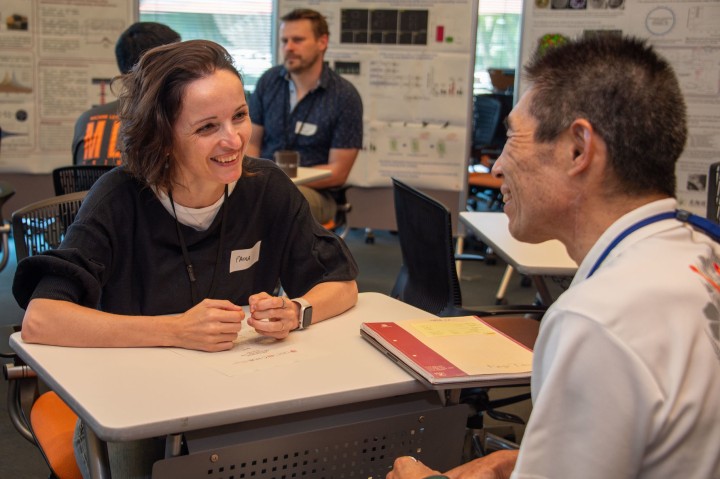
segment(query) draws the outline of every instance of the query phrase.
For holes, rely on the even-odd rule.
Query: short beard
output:
[[[287,61],[284,61],[284,65],[287,71],[291,73],[301,73],[309,70],[318,62],[322,62],[322,56],[323,55],[319,54],[309,62],[302,62],[302,60],[296,64],[296,66],[292,68],[288,67]]]

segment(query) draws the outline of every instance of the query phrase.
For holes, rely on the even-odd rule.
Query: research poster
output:
[[[687,104],[689,135],[685,150],[677,165],[677,194],[680,207],[705,216],[709,166],[720,159],[720,0],[700,1],[610,0],[526,0],[524,7],[523,32],[521,59],[522,64],[538,49],[563,39],[588,34],[613,32],[646,38],[673,66],[678,76]],[[523,91],[525,87],[520,80],[519,91]]]
[[[364,113],[364,143],[348,182],[357,186],[391,186],[391,176],[404,180],[415,186],[463,192],[469,148],[477,9],[477,0],[414,0],[381,2],[321,0],[309,3],[303,0],[280,0],[278,18],[292,9],[310,7],[326,15],[330,30],[330,43],[325,58],[333,69],[355,85],[363,99]],[[278,63],[283,58],[278,51]]]
[[[114,51],[115,42],[119,35],[134,19],[134,0],[3,0],[0,4],[0,172],[49,173],[53,168],[72,164],[71,145],[75,120],[86,109],[115,99],[109,84],[111,78],[118,74]]]

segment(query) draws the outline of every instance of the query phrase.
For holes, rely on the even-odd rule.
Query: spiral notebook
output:
[[[532,351],[476,316],[433,318],[377,322],[364,322],[361,326],[361,335],[393,361],[433,389],[447,389],[456,385],[463,387],[528,384],[532,368]]]

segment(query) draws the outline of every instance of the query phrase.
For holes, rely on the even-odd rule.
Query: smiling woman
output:
[[[260,334],[277,339],[343,312],[355,304],[357,297],[357,266],[343,241],[313,220],[307,202],[289,178],[272,162],[244,156],[252,130],[242,80],[227,51],[218,44],[201,39],[149,49],[132,71],[119,78],[121,133],[123,167],[108,172],[92,187],[60,247],[48,254],[32,256],[18,264],[13,291],[19,304],[26,309],[22,332],[23,341],[65,346],[88,347],[170,346],[207,351],[231,350],[244,321]],[[110,447],[112,477],[149,477],[153,445],[128,443]],[[77,432],[76,452],[82,470],[85,454],[82,427]],[[288,297],[273,296],[279,285]],[[249,316],[240,306],[249,305]]]
[[[238,76],[226,70],[217,70],[211,74],[188,85],[183,96],[183,108],[173,127],[173,146],[171,156],[176,167],[173,185],[175,200],[184,205],[196,208],[205,207],[217,201],[224,189],[224,185],[237,180],[242,172],[242,161],[252,130],[242,84]]]

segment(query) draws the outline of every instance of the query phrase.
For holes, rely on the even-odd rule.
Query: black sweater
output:
[[[12,292],[23,309],[33,297],[65,300],[113,313],[136,315],[158,315],[184,312],[193,305],[190,283],[179,241],[174,217],[164,208],[151,189],[136,180],[120,167],[103,176],[91,189],[60,247],[44,254],[26,258],[18,264]],[[357,275],[357,266],[343,240],[323,228],[312,218],[306,201],[289,178],[270,161],[245,157],[242,176],[223,207],[228,208],[226,216],[219,212],[207,231],[197,231],[184,225],[180,227],[197,280],[199,299],[207,297],[229,300],[238,305],[247,305],[249,295],[264,291],[272,293],[279,280],[289,297],[301,296],[320,282],[353,280]],[[227,220],[218,269],[215,274],[223,215]],[[239,269],[237,265],[242,262],[250,267]],[[214,274],[213,292],[209,296]]]

